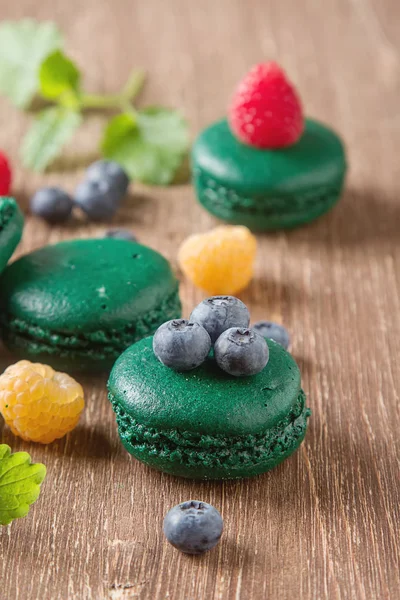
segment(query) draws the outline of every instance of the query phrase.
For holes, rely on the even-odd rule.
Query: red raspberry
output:
[[[11,183],[11,170],[9,162],[7,157],[4,153],[0,151],[0,196],[7,196],[9,192]]]
[[[256,64],[239,84],[229,109],[229,121],[232,132],[244,143],[261,148],[278,148],[292,145],[300,138],[304,127],[304,121],[301,103],[296,91],[287,79],[283,70],[274,62]]]

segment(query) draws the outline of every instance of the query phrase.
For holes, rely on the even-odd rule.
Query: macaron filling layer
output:
[[[4,338],[9,341],[12,346],[31,348],[40,353],[52,353],[56,350],[60,356],[72,354],[85,356],[89,353],[93,357],[117,357],[130,345],[154,332],[163,318],[174,318],[180,311],[180,302],[178,292],[178,284],[174,292],[168,297],[162,301],[160,305],[143,315],[138,316],[134,321],[119,329],[111,329],[107,330],[101,329],[94,331],[70,333],[52,330],[47,330],[40,326],[8,314],[0,314],[0,324]]]
[[[327,205],[333,205],[339,197],[343,182],[343,177],[339,177],[336,182],[329,185],[320,185],[296,194],[256,194],[252,196],[246,195],[224,185],[196,167],[195,175],[202,204],[215,212],[219,211],[222,216],[228,211],[234,210],[245,215],[279,217],[288,216],[296,216],[303,211],[308,214],[310,210],[326,210]]]
[[[304,392],[300,390],[297,400],[286,417],[274,427],[261,434],[241,436],[209,435],[191,432],[184,432],[176,429],[162,430],[145,426],[134,419],[120,406],[114,395],[110,392],[108,396],[115,413],[121,440],[132,454],[143,451],[151,455],[162,456],[163,460],[168,460],[192,467],[214,467],[231,469],[243,465],[249,466],[285,458],[295,450],[304,438],[307,426],[307,419],[312,412],[305,405],[306,397]]]

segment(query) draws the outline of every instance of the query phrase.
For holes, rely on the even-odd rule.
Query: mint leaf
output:
[[[23,164],[27,167],[37,171],[42,171],[58,155],[65,144],[71,137],[82,121],[82,116],[77,112],[65,107],[59,106],[45,109],[37,116],[30,129],[23,140],[21,151]]]
[[[76,65],[59,50],[56,50],[45,59],[42,64],[39,71],[40,91],[44,97],[51,100],[58,99],[63,96],[77,95],[80,83],[80,73]]]
[[[40,492],[40,485],[44,480],[46,473],[46,467],[39,463],[33,465],[29,454],[25,452],[19,452],[12,454],[10,447],[4,444],[0,446],[0,525],[7,525],[17,518],[24,517],[29,511],[30,505],[36,501]]]
[[[29,104],[39,87],[38,76],[40,64],[48,54],[61,46],[62,42],[62,36],[54,23],[48,22],[38,23],[33,20],[26,19],[18,22],[6,21],[0,25],[0,92],[6,95],[17,107],[25,107]]]
[[[151,107],[138,112],[136,116],[126,113],[114,117],[108,124],[105,130],[102,142],[102,151],[105,157],[114,160],[120,164],[132,178],[149,184],[166,185],[171,182],[187,151],[189,142],[186,122],[177,111],[158,107]]]

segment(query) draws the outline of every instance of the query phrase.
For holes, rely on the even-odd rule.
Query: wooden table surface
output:
[[[193,136],[205,125],[223,114],[233,86],[251,64],[271,57],[280,61],[300,88],[307,112],[339,129],[347,144],[350,169],[345,196],[331,213],[314,224],[292,232],[260,235],[256,277],[242,297],[250,306],[254,320],[266,317],[286,323],[293,336],[292,351],[302,370],[303,382],[313,413],[305,442],[296,454],[272,472],[249,481],[200,483],[177,479],[151,470],[130,457],[119,444],[114,417],[106,398],[105,379],[85,379],[87,405],[79,427],[64,439],[46,447],[20,442],[1,423],[0,440],[46,464],[48,472],[41,497],[28,517],[0,531],[0,600],[137,598],[154,600],[251,599],[398,599],[400,595],[399,553],[400,489],[399,471],[400,307],[400,186],[399,181],[400,101],[399,5],[396,0],[338,0],[330,2],[307,0],[218,0],[133,1],[129,0],[22,0],[11,2],[0,0],[1,17],[13,19],[25,16],[55,20],[65,30],[68,50],[84,68],[89,89],[112,92],[119,87],[134,64],[148,69],[149,81],[142,100],[180,107],[189,119]],[[175,264],[178,245],[188,234],[209,229],[216,222],[195,203],[192,187],[148,188],[137,185],[115,224],[130,225],[142,241],[159,250]],[[49,174],[39,176],[23,170],[18,163],[18,147],[29,120],[1,99],[0,145],[10,153],[15,163],[15,193],[23,207],[38,185],[56,183],[72,191],[84,171],[84,157],[90,154],[99,135],[103,117],[93,116]],[[225,519],[225,532],[219,547],[201,558],[181,555],[164,541],[161,520],[170,507],[191,497],[214,503]],[[18,255],[59,239],[97,235],[105,228],[79,223],[51,228],[29,217]],[[181,288],[185,316],[204,295],[183,280]],[[12,360],[3,348],[0,353],[3,366]]]

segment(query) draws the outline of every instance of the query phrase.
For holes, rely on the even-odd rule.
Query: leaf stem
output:
[[[124,101],[121,105],[121,110],[126,113],[130,115],[133,119],[135,122],[137,117],[137,111],[128,99],[127,101]]]
[[[145,72],[141,70],[134,70],[128,79],[120,94],[98,95],[100,94],[84,94],[81,99],[80,104],[82,109],[120,109],[125,111],[129,108],[128,112],[134,110],[130,103],[135,99],[142,89],[145,81]]]
[[[99,108],[97,109],[106,108],[119,108],[121,104],[122,99],[122,95],[104,95],[84,94],[81,99],[81,106],[83,109],[90,108]]]
[[[141,91],[144,85],[146,77],[146,73],[142,70],[136,69],[130,75],[123,89],[122,94],[126,100],[133,102],[138,95]]]

